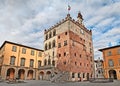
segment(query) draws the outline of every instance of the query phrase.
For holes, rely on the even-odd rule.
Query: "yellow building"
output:
[[[27,80],[35,79],[39,79],[39,72],[38,68],[43,65],[42,61],[43,57],[43,50],[38,49],[23,45],[7,41],[5,41],[0,48],[0,75],[2,78],[3,79],[13,79],[17,78],[22,79],[29,79]]]
[[[120,45],[115,46],[101,49],[98,51],[102,51],[103,55],[104,63],[103,61],[104,65],[104,77],[107,78],[112,78],[120,80]]]

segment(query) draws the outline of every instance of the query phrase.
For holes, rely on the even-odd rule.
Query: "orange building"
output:
[[[42,64],[43,54],[43,50],[38,49],[23,45],[7,41],[6,40],[0,48],[0,75],[2,78],[3,79],[13,79],[17,78],[22,79],[39,79],[39,72],[38,67],[44,65]]]
[[[112,78],[120,80],[120,45],[118,45],[116,46],[111,47],[100,49],[98,50],[101,51],[102,51],[103,55],[104,63],[103,61],[104,65],[104,77],[107,78]]]

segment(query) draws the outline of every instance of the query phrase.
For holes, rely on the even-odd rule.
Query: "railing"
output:
[[[45,66],[41,66],[37,69],[50,69],[56,67],[52,65],[47,65]]]

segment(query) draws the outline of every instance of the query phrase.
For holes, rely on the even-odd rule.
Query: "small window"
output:
[[[61,54],[59,54],[59,57],[61,57]]]
[[[74,53],[74,56],[76,56],[76,53]]]
[[[26,54],[26,49],[24,48],[22,48],[22,54]]]
[[[81,59],[81,55],[80,53],[80,57]]]
[[[16,46],[12,46],[12,51],[16,52],[17,51],[17,47]]]
[[[53,36],[57,35],[56,34],[56,30],[53,31]]]
[[[112,52],[110,51],[108,51],[108,56],[111,56],[112,54]]]
[[[80,73],[78,73],[78,78],[80,78]]]
[[[66,52],[64,52],[64,56],[66,56]]]
[[[58,48],[60,48],[61,47],[61,43],[58,43]]]
[[[39,51],[38,56],[41,57],[42,57],[42,52]]]
[[[82,64],[83,63],[80,63],[80,67]]]
[[[67,35],[67,32],[65,32],[65,35]]]
[[[114,65],[114,63],[112,59],[111,59],[108,61],[109,67],[113,67]]]
[[[49,38],[51,38],[52,37],[52,33],[50,32],[49,34]]]
[[[15,58],[17,57],[11,56],[10,63],[10,65],[15,65]]]
[[[31,55],[35,56],[34,55],[34,50],[31,50]]]
[[[48,34],[46,34],[46,41],[48,38]]]
[[[75,78],[75,73],[72,73],[72,78]]]
[[[41,65],[42,67],[42,61],[40,59],[38,62],[38,69]]]
[[[75,65],[77,65],[77,62],[75,62]]]
[[[63,64],[66,65],[66,61],[64,61]]]
[[[34,60],[32,59],[30,59],[30,67],[33,67],[34,65]]]
[[[44,62],[44,66],[48,65],[47,64],[47,60],[45,58]]]
[[[85,78],[85,73],[83,73],[83,78]]]
[[[53,40],[52,44],[52,48],[53,47],[57,46],[54,44],[56,43],[55,40]]]
[[[25,58],[21,58],[21,64],[19,65],[24,66],[25,66]]]
[[[51,63],[51,59],[48,59],[48,65],[52,64]]]
[[[120,49],[118,49],[118,54],[120,54]]]
[[[54,67],[55,65],[55,61],[53,59],[52,64]]]
[[[49,49],[51,49],[51,42],[49,42]]]
[[[58,36],[58,39],[60,39],[60,36]]]
[[[67,40],[64,41],[64,46],[68,45],[67,44]]]
[[[118,59],[119,62],[119,66],[120,64],[120,57],[119,60]]]
[[[47,42],[45,45],[45,50],[47,50]]]

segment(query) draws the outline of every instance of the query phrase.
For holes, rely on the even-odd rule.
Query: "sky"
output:
[[[80,11],[83,16],[84,20],[83,22],[85,26],[86,27],[90,30],[91,29],[93,33],[92,39],[93,37],[94,55],[95,60],[99,57],[103,58],[102,57],[102,53],[98,51],[98,49],[118,45],[120,45],[120,0],[0,0],[0,46],[2,45],[5,40],[25,45],[40,49],[43,49],[44,35],[44,30],[49,28],[61,20],[65,18],[68,12],[67,10],[68,4],[68,2],[71,7],[70,14],[72,18],[77,19],[77,15],[79,11]]]

